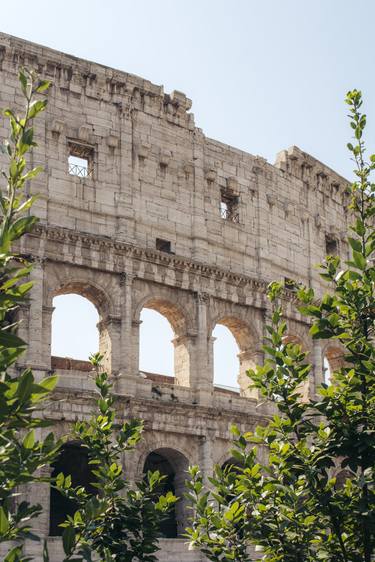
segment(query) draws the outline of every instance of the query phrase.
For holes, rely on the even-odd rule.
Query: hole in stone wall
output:
[[[78,143],[69,142],[68,147],[69,152],[68,159],[68,171],[70,175],[81,177],[88,177],[93,175],[94,163],[94,148],[90,146],[85,145]]]
[[[160,494],[166,494],[169,490],[179,498],[176,503],[160,526],[160,536],[166,538],[174,538],[181,537],[185,531],[188,521],[189,511],[186,505],[186,498],[183,496],[186,491],[185,483],[187,478],[187,473],[189,462],[185,456],[177,450],[169,448],[162,448],[152,451],[147,457],[143,469],[145,475],[149,470],[153,471],[158,470],[162,475],[166,476],[160,487]]]
[[[167,174],[168,165],[164,163],[161,162],[159,165],[159,173],[161,178],[165,179]]]
[[[169,492],[176,493],[175,488],[175,480],[176,474],[169,460],[163,455],[153,452],[147,457],[144,467],[144,472],[146,475],[148,471],[158,471],[161,475],[165,476],[165,478],[159,487],[158,492],[161,495],[165,495]],[[175,508],[172,508],[161,522],[159,530],[159,536],[165,538],[177,538],[177,524]]]
[[[326,255],[333,256],[338,255],[338,243],[336,239],[332,237],[327,235],[325,239],[326,251]]]
[[[238,378],[240,367],[238,355],[240,350],[236,341],[232,333],[225,325],[217,324],[213,330],[212,334],[215,339],[213,349],[214,347],[214,386],[221,387],[225,389],[231,390],[239,392],[239,387]]]
[[[97,309],[88,299],[76,294],[66,294],[57,296],[53,300],[53,305],[55,309],[52,316],[51,355],[54,356],[87,361],[90,354],[97,352],[99,349],[99,332],[97,326],[99,319],[99,315]]]
[[[159,238],[156,238],[156,249],[163,252],[169,253],[173,253],[171,249],[171,242],[167,240]]]
[[[325,356],[323,360],[323,382],[328,385],[331,384],[331,368],[328,360],[326,356]]]
[[[52,478],[55,478],[58,474],[62,473],[66,476],[71,475],[73,486],[83,486],[88,493],[95,494],[96,489],[92,484],[95,478],[88,463],[88,458],[87,451],[77,444],[68,444],[63,447],[58,457],[52,467]],[[49,536],[62,536],[63,528],[59,526],[66,519],[67,515],[73,516],[78,507],[77,503],[65,497],[55,489],[51,487],[50,492],[50,523]]]
[[[172,328],[168,320],[161,314],[155,310],[144,308],[141,313],[140,338],[140,352],[139,369],[144,372],[153,374],[162,375],[172,378],[174,377],[174,347],[172,341],[175,336]]]
[[[221,218],[235,223],[239,223],[239,197],[233,193],[229,190],[221,190],[220,211]]]

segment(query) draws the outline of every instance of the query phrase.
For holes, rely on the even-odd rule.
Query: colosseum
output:
[[[51,356],[51,322],[54,296],[74,293],[89,299],[99,313],[100,348],[115,386],[119,419],[138,417],[146,421],[142,444],[123,460],[130,480],[141,479],[145,467],[159,467],[168,477],[168,485],[181,497],[187,465],[199,464],[207,477],[215,464],[222,465],[230,457],[231,424],[249,430],[265,419],[271,410],[248,387],[247,369],[262,362],[262,340],[271,309],[266,297],[267,284],[274,279],[285,280],[284,302],[288,325],[288,337],[303,344],[313,364],[313,374],[305,391],[312,394],[324,375],[325,361],[333,368],[341,352],[309,337],[309,326],[297,310],[291,280],[299,280],[321,292],[323,288],[315,265],[328,253],[347,257],[346,179],[295,146],[278,153],[275,164],[209,138],[195,124],[191,100],[182,92],[165,93],[162,87],[140,77],[61,53],[5,34],[0,34],[0,106],[21,106],[17,75],[19,66],[36,69],[42,77],[52,81],[47,110],[35,124],[38,144],[32,155],[32,165],[43,164],[44,172],[33,182],[32,191],[40,195],[33,210],[41,220],[33,233],[22,240],[22,251],[33,256],[33,287],[30,302],[22,308],[21,334],[30,345],[24,361],[39,377],[56,370],[60,376],[58,386],[43,414],[54,422],[57,435],[67,434],[73,421],[91,415],[93,386],[87,362]],[[174,378],[139,371],[140,314],[144,308],[156,310],[168,320],[174,332]],[[239,346],[238,391],[213,385],[213,330],[217,324],[227,326]],[[59,562],[63,559],[59,526],[64,505],[46,483],[25,491],[28,500],[42,503],[44,510],[37,522],[37,531],[48,540],[51,562]],[[203,560],[199,552],[189,550],[182,535],[188,514],[182,498],[161,531],[159,561],[164,562],[197,562]],[[68,444],[59,465],[83,467],[84,461],[78,446]],[[26,545],[37,561],[41,561],[40,544]],[[8,135],[3,120],[0,135]],[[82,166],[73,163],[79,157]]]

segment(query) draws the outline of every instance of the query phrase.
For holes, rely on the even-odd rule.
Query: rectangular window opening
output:
[[[158,238],[156,238],[156,249],[160,251],[172,254],[174,253],[171,249],[171,243],[170,241]]]
[[[93,176],[94,162],[94,149],[93,147],[77,143],[69,143],[68,167],[68,171],[70,175],[72,175],[84,178]]]
[[[239,201],[239,197],[230,192],[222,191],[221,193],[220,210],[220,214],[222,219],[235,223],[239,223],[239,214],[238,209]]]
[[[326,236],[325,242],[326,248],[326,255],[333,256],[337,256],[338,254],[338,243],[336,239],[330,236]]]
[[[295,291],[297,290],[297,286],[295,280],[292,279],[287,277],[284,277],[284,288],[290,291]]]

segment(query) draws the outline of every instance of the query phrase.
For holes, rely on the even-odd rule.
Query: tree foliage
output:
[[[36,414],[56,384],[56,376],[48,377],[36,383],[30,368],[16,375],[15,364],[25,350],[27,345],[17,334],[18,323],[15,317],[20,305],[26,302],[32,283],[27,279],[32,266],[29,259],[14,250],[16,242],[31,229],[38,219],[28,214],[35,198],[26,194],[25,184],[41,172],[42,168],[27,169],[27,155],[35,145],[32,122],[46,106],[46,99],[38,99],[48,90],[49,82],[37,80],[35,74],[21,69],[19,76],[21,90],[25,100],[25,114],[19,117],[10,108],[3,111],[10,124],[10,138],[1,145],[1,151],[8,161],[8,168],[1,173],[5,184],[0,193],[0,210],[1,214],[0,231],[0,543],[15,541],[3,560],[7,562],[27,561],[22,546],[23,540],[37,538],[31,531],[31,520],[41,513],[41,506],[18,501],[18,496],[27,484],[43,480],[39,473],[40,469],[51,464],[60,446],[51,433],[38,441],[35,430],[47,427],[47,422]]]
[[[370,179],[375,167],[375,154],[366,159],[363,137],[367,117],[361,112],[362,100],[361,93],[355,90],[348,93],[346,99],[355,140],[347,145],[355,163],[355,180],[351,187],[351,212],[354,220],[348,238],[352,258],[343,264],[338,256],[329,256],[321,266],[321,275],[329,284],[329,291],[320,299],[311,288],[298,285],[299,311],[312,322],[310,333],[314,340],[330,340],[342,345],[344,356],[343,366],[332,373],[331,384],[321,384],[316,397],[303,402],[300,390],[312,371],[307,355],[298,344],[286,343],[287,324],[283,316],[281,283],[270,284],[269,295],[273,312],[264,349],[266,356],[265,364],[248,373],[254,385],[264,397],[274,403],[277,413],[265,427],[258,427],[255,432],[242,434],[235,428],[234,456],[241,468],[224,473],[217,467],[211,482],[212,490],[205,490],[198,469],[193,466],[189,493],[196,510],[187,533],[192,545],[201,547],[210,560],[219,561],[239,560],[244,562],[252,559],[246,547],[255,544],[266,562],[314,562],[321,560],[332,562],[370,562],[375,550],[375,328],[375,228],[375,186]],[[262,465],[256,462],[256,448],[260,446],[268,451],[268,462]]]
[[[64,523],[63,544],[67,560],[82,560],[91,561],[92,553],[97,553],[103,561],[129,562],[133,561],[146,562],[156,562],[155,553],[158,549],[159,528],[161,519],[176,501],[176,497],[170,491],[164,496],[159,496],[158,490],[164,477],[158,471],[148,472],[145,479],[132,485],[127,481],[123,463],[123,454],[134,448],[140,440],[144,423],[135,419],[125,422],[119,428],[116,421],[115,399],[107,373],[101,371],[100,364],[102,357],[99,353],[91,357],[91,361],[96,370],[95,382],[98,395],[96,401],[96,409],[89,421],[78,421],[75,425],[71,438],[81,443],[86,448],[94,480],[92,484],[97,490],[97,494],[91,494],[83,487],[73,487],[70,475],[59,474],[56,479],[56,486],[59,491],[77,503],[79,509]]]
[[[122,460],[124,452],[134,448],[140,439],[143,425],[139,420],[131,420],[120,425],[115,421],[114,397],[108,375],[100,370],[101,355],[92,356],[92,362],[97,371],[95,381],[98,393],[96,404],[97,410],[88,421],[77,422],[71,435],[57,441],[51,431],[44,439],[37,439],[37,433],[43,432],[50,424],[40,416],[39,410],[56,385],[57,376],[50,376],[37,383],[30,368],[18,374],[16,363],[28,346],[17,334],[18,322],[16,317],[19,306],[26,302],[33,284],[28,279],[32,268],[31,258],[20,254],[15,249],[20,238],[31,231],[38,219],[29,213],[36,198],[28,195],[27,184],[42,171],[41,166],[27,170],[27,155],[37,145],[34,139],[33,120],[46,108],[49,82],[39,80],[33,72],[21,69],[19,76],[21,90],[25,100],[25,114],[20,116],[10,109],[3,111],[10,124],[10,136],[1,147],[1,152],[8,160],[8,170],[2,173],[6,185],[0,192],[1,221],[0,226],[0,542],[8,549],[3,562],[25,562],[32,560],[23,553],[25,539],[40,540],[32,531],[32,520],[41,513],[42,507],[18,500],[24,491],[24,486],[44,482],[51,482],[51,478],[41,474],[41,469],[51,466],[58,456],[62,443],[72,437],[87,449],[98,494],[90,495],[83,487],[73,488],[71,475],[60,474],[54,483],[58,491],[77,501],[78,511],[64,523],[63,545],[67,560],[97,560],[97,555],[104,561],[126,561],[153,562],[158,548],[157,542],[160,520],[176,500],[172,493],[159,497],[158,488],[164,477],[157,472],[149,472],[144,480],[131,487],[125,478]],[[42,551],[45,562],[49,560],[47,545]]]

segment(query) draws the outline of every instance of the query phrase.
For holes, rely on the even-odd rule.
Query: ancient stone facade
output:
[[[141,478],[144,464],[151,452],[167,459],[173,470],[176,493],[182,492],[185,467],[198,462],[207,476],[215,463],[222,464],[229,456],[231,424],[251,429],[269,414],[268,405],[257,405],[257,396],[247,390],[246,369],[262,361],[261,343],[270,309],[265,295],[267,283],[274,279],[297,279],[321,292],[322,284],[314,266],[328,251],[346,257],[349,252],[345,242],[347,190],[345,180],[316,159],[295,147],[280,152],[274,164],[208,138],[195,125],[190,101],[182,92],[165,93],[162,87],[134,76],[12,37],[0,33],[0,106],[18,107],[21,102],[16,73],[20,65],[35,69],[53,83],[46,112],[35,124],[38,146],[32,154],[32,165],[41,164],[46,169],[32,185],[32,191],[41,194],[33,210],[41,219],[33,234],[22,240],[22,250],[34,257],[33,286],[30,305],[22,309],[22,336],[30,343],[26,361],[39,377],[56,368],[60,376],[58,388],[43,415],[54,420],[57,434],[66,434],[73,420],[90,415],[93,390],[86,363],[50,358],[51,324],[54,296],[74,292],[90,299],[100,314],[100,346],[118,392],[118,417],[137,416],[145,420],[146,428],[143,442],[134,454],[124,459],[131,479]],[[175,377],[172,381],[139,372],[139,336],[140,314],[144,306],[158,311],[168,319],[175,333]],[[213,387],[213,329],[217,323],[228,326],[240,348],[240,395]],[[308,349],[315,368],[306,392],[314,393],[315,385],[322,379],[324,355],[333,362],[341,353],[311,340],[306,322],[296,310],[294,292],[286,290],[284,298],[290,336]],[[187,550],[182,538],[161,539],[161,561],[198,562],[201,554]],[[49,537],[50,491],[46,485],[28,491],[29,498],[43,502],[44,513],[38,522],[39,532]],[[62,560],[60,538],[48,537],[52,562]],[[182,501],[176,510],[178,533],[182,530],[187,514]],[[86,168],[81,172],[69,159],[73,156],[85,160]],[[2,121],[0,134],[8,135]],[[32,544],[30,551],[37,552],[39,547]]]

